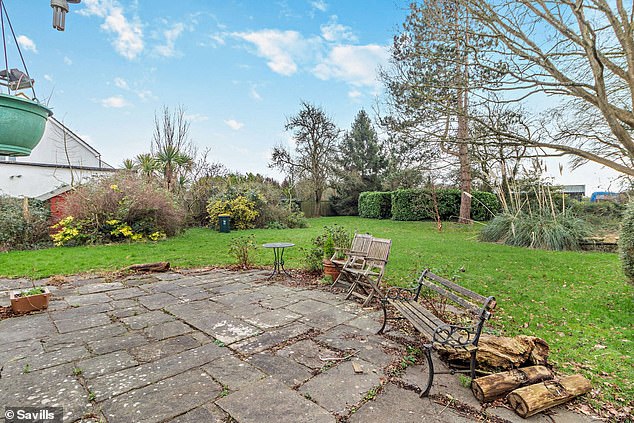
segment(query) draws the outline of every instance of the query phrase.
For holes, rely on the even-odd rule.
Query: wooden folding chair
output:
[[[363,262],[367,255],[373,238],[370,234],[355,234],[349,249],[344,251],[344,258],[336,258],[340,254],[341,250],[337,248],[330,261],[341,270],[347,266],[350,268],[362,268]],[[334,281],[331,287],[333,287],[338,283],[344,284],[346,278],[346,274],[340,273],[339,277]]]
[[[380,284],[383,277],[388,260],[392,241],[388,239],[372,238],[367,256],[363,260],[362,264],[359,268],[359,263],[346,263],[342,271],[346,278],[352,282],[351,286],[345,298],[347,299],[353,296],[357,297],[363,300],[363,307],[367,306],[375,296],[382,299],[383,295],[380,289]]]

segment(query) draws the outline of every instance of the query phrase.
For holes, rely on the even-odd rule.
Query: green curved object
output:
[[[40,141],[43,135],[48,117],[53,114],[51,110],[34,101],[14,96],[4,94],[0,94],[0,155],[17,156],[26,156],[30,155],[32,150]]]

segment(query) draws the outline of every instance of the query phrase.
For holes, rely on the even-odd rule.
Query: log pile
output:
[[[533,366],[494,374],[475,379],[472,383],[472,391],[475,397],[481,402],[489,402],[505,397],[513,410],[521,417],[526,418],[534,415],[540,412],[565,403],[579,396],[591,391],[591,383],[583,376],[578,374],[564,377],[553,381],[553,375],[549,369],[543,366]]]
[[[129,266],[124,270],[132,271],[141,272],[167,272],[170,268],[170,262],[157,262],[155,263],[136,264]]]
[[[549,346],[545,341],[538,337],[521,335],[510,338],[484,334],[479,338],[477,358],[479,368],[495,371],[506,370],[535,365],[546,365],[549,352]],[[454,364],[465,364],[469,362],[470,355],[468,351],[453,350],[449,351],[440,350],[439,353],[442,358]]]
[[[530,385],[554,378],[552,372],[544,366],[533,366],[520,369],[515,369],[510,371],[498,373],[475,379],[472,384],[472,391],[475,397],[482,403],[491,402],[499,398],[504,397],[512,391],[523,386]]]
[[[559,381],[547,381],[517,389],[508,395],[508,401],[517,414],[524,418],[529,417],[542,411],[567,402],[578,396],[582,395],[591,391],[591,383],[584,377],[578,374],[561,378]]]

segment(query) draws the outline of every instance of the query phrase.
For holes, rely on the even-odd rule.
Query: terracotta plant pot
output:
[[[339,276],[340,272],[338,268],[329,260],[323,260],[324,270],[324,274],[332,277],[332,280],[335,281]]]
[[[49,301],[50,293],[49,289],[47,287],[43,287],[44,293],[28,296],[22,296],[22,291],[12,291],[10,294],[10,300],[12,308],[15,313],[26,313],[31,311],[47,309]]]

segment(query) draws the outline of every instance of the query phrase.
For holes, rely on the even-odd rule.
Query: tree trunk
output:
[[[468,130],[467,105],[467,93],[464,89],[459,95],[457,139],[458,143],[458,154],[460,166],[460,180],[461,198],[460,213],[458,223],[468,224],[472,224],[471,215],[471,190],[472,180],[468,141],[469,135]]]
[[[549,351],[548,344],[543,340],[537,337],[521,335],[512,338],[506,337],[499,337],[491,335],[483,334],[480,338],[478,345],[479,347],[477,354],[478,365],[480,368],[498,371],[501,369],[508,370],[529,365],[543,365],[547,364],[547,358]],[[440,350],[439,353],[445,360],[458,364],[465,364],[469,362],[470,354],[466,351],[446,351]]]
[[[321,189],[317,189],[314,191],[315,195],[315,205],[314,209],[315,217],[320,217],[321,215],[321,198],[323,193]]]
[[[510,392],[520,387],[548,380],[553,378],[552,372],[544,366],[533,366],[499,373],[475,379],[472,384],[472,391],[475,397],[482,403],[488,403],[505,396]]]
[[[547,409],[567,402],[578,396],[589,392],[592,388],[590,382],[584,377],[578,374],[565,377],[557,381],[547,381],[517,389],[509,394],[508,401],[517,414],[524,418],[529,417],[537,413]]]

